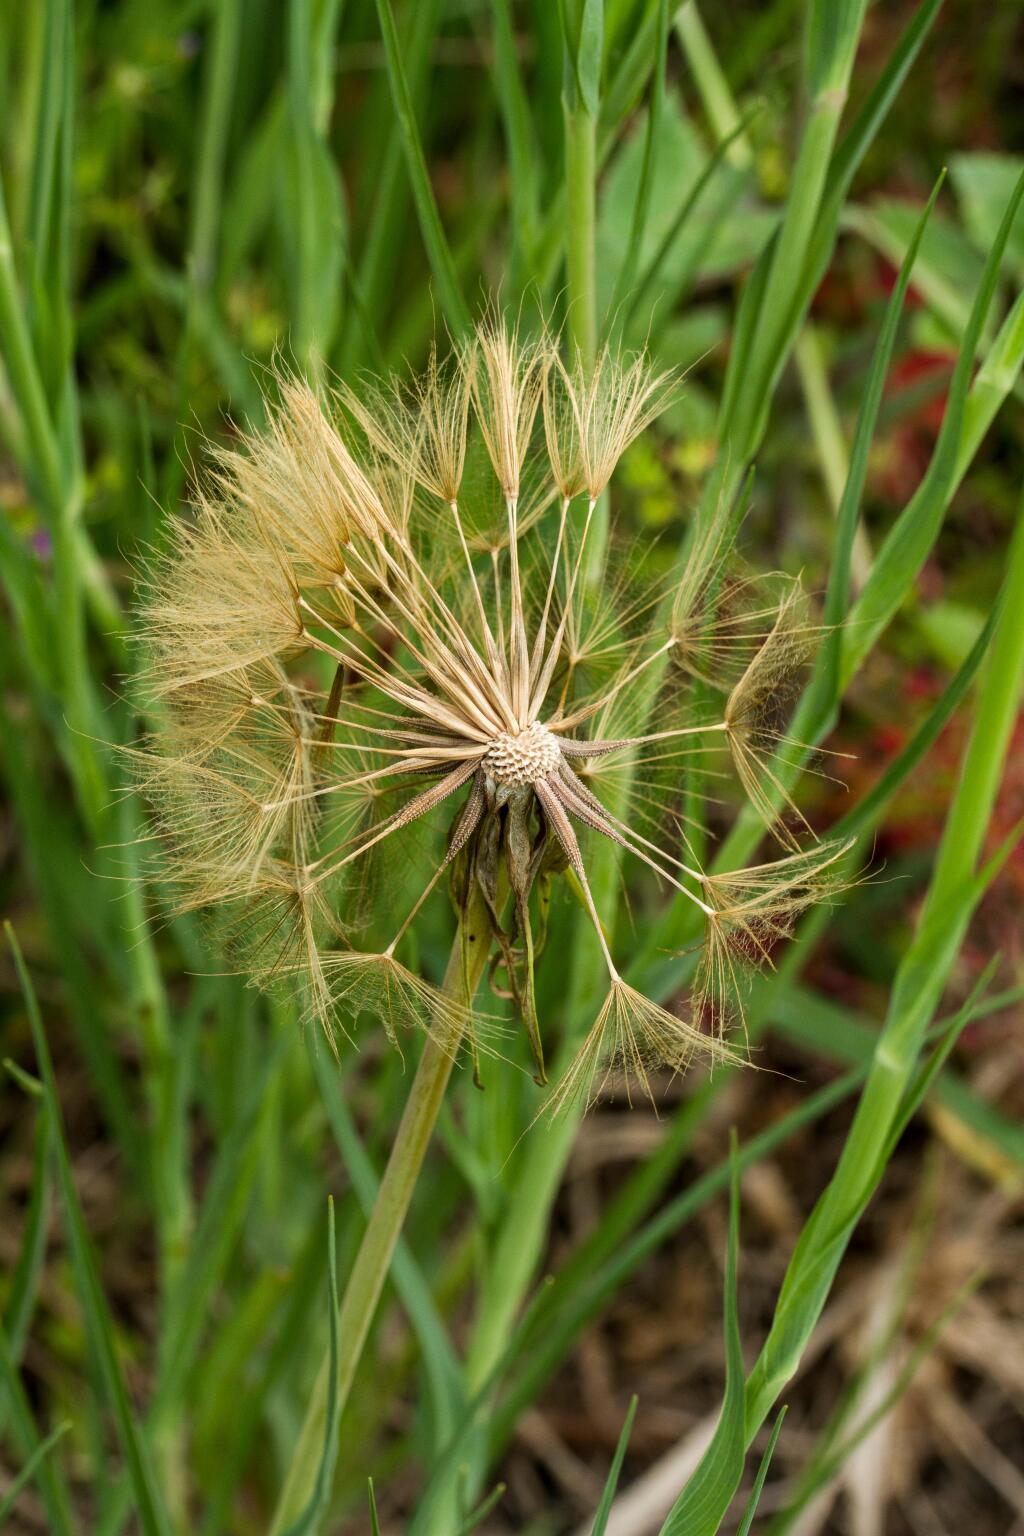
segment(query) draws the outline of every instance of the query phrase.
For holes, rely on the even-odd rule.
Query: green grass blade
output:
[[[35,1477],[46,1512],[50,1533],[54,1536],[73,1536],[75,1529],[65,1484],[56,1462],[49,1459],[46,1453],[63,1431],[63,1427],[45,1440],[40,1439],[29,1399],[9,1347],[4,1327],[0,1324],[0,1390],[7,1398],[11,1412],[12,1436],[26,1462],[21,1483],[29,1476]]]
[[[569,68],[568,74],[589,115],[596,117],[599,109],[604,48],[604,0],[559,0],[559,14],[561,18]]]
[[[626,1452],[639,1398],[634,1394],[631,1398],[626,1416],[602,1493],[592,1529],[591,1536],[605,1536],[606,1529]]]
[[[113,1327],[76,1190],[65,1137],[51,1058],[35,994],[12,927],[7,923],[5,928],[23,993],[49,1111],[53,1121],[58,1178],[74,1272],[87,1327],[102,1374],[103,1387],[125,1458],[140,1526],[145,1536],[171,1536],[171,1527],[153,1471],[146,1442],[136,1422],[116,1350]]]
[[[54,57],[44,56],[43,69],[56,68],[58,114],[53,132],[42,126],[45,189],[38,193],[46,207],[33,205],[33,212],[46,221],[46,293],[53,320],[35,342],[19,288],[3,183],[0,177],[0,346],[27,445],[23,470],[46,515],[53,537],[56,604],[60,611],[57,640],[62,688],[61,707],[67,723],[57,728],[69,764],[80,809],[93,833],[103,828],[108,797],[101,760],[94,744],[101,734],[92,678],[87,663],[83,602],[85,546],[79,525],[80,499],[75,386],[68,369],[69,348],[67,231],[71,168],[71,22],[65,0],[59,0],[50,14],[54,30],[47,35]],[[50,102],[40,106],[49,124]]]
[[[752,153],[739,120],[740,115],[727,78],[717,56],[695,0],[688,0],[676,11],[675,28],[707,117],[717,138],[732,140],[730,158],[733,164],[741,168],[750,164]]]
[[[329,353],[338,322],[338,303],[344,259],[344,207],[338,173],[322,134],[330,110],[330,65],[339,0],[315,11],[311,0],[295,0],[289,8],[287,59],[288,100],[291,123],[291,154],[285,158],[281,204],[284,215],[281,228],[292,257],[292,344],[302,367],[311,368]]]
[[[822,623],[830,629],[817,664],[826,691],[817,709],[829,714],[838,700],[842,638],[841,625],[848,611],[851,561],[868,467],[869,457],[906,293],[923,236],[945,178],[944,170],[938,177],[917,224],[888,302],[862,397],[847,474],[837,514],[830,572]],[[811,712],[816,703],[812,692]]]
[[[523,270],[531,280],[536,280],[535,253],[539,199],[537,152],[527,96],[519,66],[512,15],[509,0],[491,0],[495,85],[502,117],[507,154],[511,204],[511,241]]]
[[[800,985],[786,985],[768,1003],[767,1020],[774,1029],[816,1055],[845,1066],[869,1062],[878,1035],[875,1023]],[[999,1110],[947,1066],[934,1085],[934,1097],[965,1126],[974,1141],[987,1142],[994,1153],[1008,1164],[1024,1167],[1024,1128]],[[972,1018],[977,1021],[1004,1007],[1012,1007],[1024,999],[1024,988],[1015,988],[987,999],[974,1007]]]
[[[382,147],[376,159],[371,159],[375,188],[358,262],[351,281],[353,293],[359,295],[354,312],[350,308],[338,356],[341,372],[351,372],[357,363],[364,363],[369,352],[373,367],[381,368],[374,324],[386,313],[406,234],[409,203],[409,179],[403,172],[404,152],[400,125],[391,107],[389,95]],[[420,111],[430,83],[433,53],[439,28],[442,0],[421,0],[408,16],[401,43],[412,110]],[[372,158],[375,149],[371,144],[366,150]]]
[[[853,1452],[888,1415],[903,1397],[922,1365],[932,1354],[944,1328],[978,1287],[983,1276],[976,1276],[959,1289],[955,1296],[943,1307],[939,1315],[914,1344],[891,1386],[872,1410],[840,1445],[815,1459],[802,1475],[799,1495],[779,1513],[771,1523],[767,1536],[782,1536],[795,1529],[795,1523],[819,1490],[836,1477]]]
[[[759,1504],[767,1474],[782,1427],[787,1408],[784,1404],[777,1416],[769,1441],[761,1460],[750,1497],[744,1512],[743,1518],[737,1532],[737,1536],[748,1536]]]
[[[242,32],[243,8],[239,0],[220,0],[211,10],[211,41],[198,130],[198,144],[192,200],[189,263],[189,277],[195,294],[205,296],[213,290],[217,280],[222,202]]]
[[[284,1536],[314,1536],[322,1527],[328,1512],[339,1445],[338,1434],[339,1409],[338,1400],[338,1295],[334,1206],[333,1197],[328,1196],[328,1237],[329,1321],[328,1388],[325,1413],[323,1448],[307,1506],[293,1523],[287,1527]]]
[[[837,146],[821,190],[817,216],[807,234],[799,264],[800,280],[784,282],[785,268],[780,268],[776,248],[782,241],[782,230],[758,261],[749,287],[757,286],[750,300],[745,294],[736,326],[738,346],[728,369],[720,416],[720,432],[736,435],[736,442],[743,445],[742,461],[732,467],[736,481],[741,480],[746,456],[754,451],[767,421],[767,405],[803,315],[824,273],[834,245],[840,213],[854,175],[897,96],[937,14],[941,0],[924,0],[899,40],[864,103]],[[772,345],[761,332],[760,319],[774,301],[769,291],[770,275],[779,271],[781,325],[777,324]],[[820,169],[808,151],[807,181],[820,177]],[[813,183],[799,195],[805,213]],[[801,232],[799,226],[791,231],[790,244],[795,245]]]
[[[210,39],[205,52],[202,92],[195,138],[187,255],[187,285],[184,323],[176,358],[178,408],[177,419],[180,424],[188,418],[192,366],[196,342],[217,335],[215,298],[218,280],[226,165],[235,101],[242,33],[243,7],[240,0],[221,0],[210,12]],[[181,492],[189,456],[185,430],[179,425],[175,437],[175,451],[168,457],[159,499],[167,506],[176,502]]]
[[[578,354],[586,369],[593,366],[597,350],[596,283],[596,187],[597,173],[595,120],[582,100],[578,99],[574,108],[566,113],[565,138],[565,172],[567,217],[564,229],[566,280],[566,329],[571,349]],[[594,531],[594,547],[603,548],[603,532],[598,505],[599,522]]]
[[[883,1165],[888,1162],[904,1132],[938,1078],[963,1030],[976,1014],[978,1005],[995,973],[999,959],[997,955],[990,962],[971,990],[969,997],[949,1022],[931,1055],[907,1087],[893,1124],[883,1158]],[[992,882],[986,877],[983,882],[984,889]]]
[[[30,552],[12,527],[9,517],[5,516],[0,519],[0,573],[14,619],[12,641],[20,649],[22,665],[35,686],[45,698],[55,694],[59,686],[53,631],[52,605]]]
[[[925,478],[883,542],[862,593],[853,609],[850,640],[845,650],[841,677],[844,684],[898,610],[938,533],[953,484],[960,452],[961,431],[978,341],[996,289],[1003,252],[1024,193],[1024,176],[1020,177],[996,239],[989,252],[958,357],[938,441]]]
[[[655,59],[651,97],[646,126],[643,155],[627,247],[617,279],[605,324],[605,332],[621,329],[626,311],[623,307],[627,300],[634,297],[640,254],[647,225],[657,159],[662,140],[670,11],[669,0],[659,0]]]
[[[759,324],[749,358],[749,370],[737,395],[736,448],[745,460],[762,435],[774,383],[796,331],[797,317],[810,297],[800,285],[794,302],[793,273],[803,271],[819,229],[828,230],[830,248],[835,233],[823,204],[839,120],[866,5],[865,0],[843,0],[840,17],[827,0],[817,0],[810,8],[807,68],[808,111],[793,172],[789,196],[776,240],[769,246],[769,260]]]
[[[37,1298],[39,1282],[45,1257],[49,1214],[49,1169],[53,1146],[52,1123],[44,1100],[40,1105],[34,1130],[33,1170],[29,1198],[18,1257],[12,1272],[4,1322],[11,1354],[16,1362],[20,1361]]]
[[[1018,711],[1024,677],[1024,626],[1020,621],[1024,608],[1024,507],[1023,503],[1007,556],[1007,573],[1000,596],[996,627],[980,687],[975,716],[958,786],[945,827],[936,867],[935,880],[943,896],[970,874],[981,850]]]
[[[601,102],[602,134],[606,146],[601,158],[605,160],[612,137],[625,123],[639,102],[654,65],[659,0],[642,0],[631,19],[631,41],[619,58],[610,57],[608,77],[604,83]]]
[[[450,1444],[438,1462],[417,1511],[410,1534],[433,1529],[430,1522],[438,1500],[456,1468],[466,1463],[467,1451],[485,1419],[488,1424],[491,1457],[497,1455],[513,1433],[519,1414],[535,1400],[570,1352],[581,1332],[638,1266],[730,1182],[730,1165],[724,1162],[700,1177],[631,1236],[627,1235],[602,1264],[581,1273],[570,1257],[565,1267],[565,1284],[561,1274],[545,1283],[526,1306],[505,1348],[480,1383]],[[811,1124],[854,1093],[866,1076],[863,1068],[839,1078],[798,1104],[794,1110],[742,1145],[739,1152],[740,1171],[765,1156],[802,1126]],[[497,1407],[492,1405],[492,1394],[499,1382],[507,1383]]]
[[[923,0],[898,40],[877,79],[838,145],[829,172],[819,223],[810,244],[802,280],[794,297],[794,307],[802,310],[818,286],[831,254],[841,211],[856,173],[881,126],[895,102],[941,8],[942,0]]]
[[[430,1393],[430,1437],[435,1446],[445,1445],[465,1405],[458,1360],[428,1285],[405,1240],[400,1237],[391,1262],[391,1276],[415,1332],[420,1349]],[[311,1054],[331,1128],[364,1214],[368,1219],[380,1182],[354,1126],[334,1060],[311,1040]]]
[[[226,1528],[233,1530],[237,1527],[230,1517],[232,1502],[244,1480],[245,1467],[261,1443],[260,1439],[277,1386],[291,1369],[296,1358],[302,1358],[312,1321],[318,1307],[322,1272],[321,1233],[313,1228],[289,1270],[289,1283],[281,1317],[264,1366],[258,1376],[253,1390],[239,1403],[235,1391],[231,1420],[231,1433],[218,1458],[218,1474],[210,1489],[200,1536],[217,1536]]]
[[[71,79],[74,47],[71,8],[67,0],[44,0],[44,39],[39,61],[39,82],[34,93],[37,106],[30,182],[27,239],[30,262],[28,289],[33,339],[52,416],[56,419],[70,353],[70,320],[67,283],[69,234],[68,228],[70,151],[73,114]]]
[[[259,1124],[271,1080],[287,1044],[283,1034],[273,1043],[262,1062],[236,1120],[218,1148],[194,1231],[186,1262],[164,1299],[164,1313],[158,1347],[157,1389],[152,1411],[162,1422],[179,1406],[179,1402],[197,1353],[214,1296],[238,1242],[259,1166]]]
[[[734,1133],[730,1158],[730,1214],[724,1282],[725,1300],[725,1392],[720,1417],[710,1445],[661,1527],[660,1536],[715,1536],[739,1485],[745,1459],[744,1410],[745,1373],[738,1317],[738,1271],[740,1194],[738,1150]]]
[[[953,484],[954,489],[959,486],[1000,408],[1016,385],[1024,358],[1024,291],[1021,291],[1004,320],[972,383],[965,408]]]
[[[454,335],[459,338],[469,331],[471,322],[450,248],[440,218],[414,113],[390,0],[375,0],[385,53],[389,81],[422,237],[441,306]]]
[[[35,889],[39,892],[56,953],[61,956],[77,1044],[106,1123],[126,1160],[135,1168],[145,1170],[148,1166],[146,1151],[134,1114],[125,1074],[111,1038],[110,1022],[96,988],[96,976],[83,951],[80,891],[75,881],[77,848],[66,820],[48,798],[51,778],[25,732],[15,728],[0,699],[0,758],[23,838],[24,850]]]
[[[40,54],[40,82],[35,93],[37,108],[31,170],[29,181],[28,242],[34,259],[36,284],[42,285],[46,257],[49,247],[49,231],[57,177],[57,159],[62,100],[62,79],[65,13],[64,0],[44,0],[40,8],[43,15],[43,44]]]
[[[23,1488],[35,1477],[40,1466],[72,1426],[69,1421],[60,1425],[43,1441],[38,1444],[19,1473],[12,1480],[6,1494],[0,1502],[0,1530],[14,1510],[17,1499]]]
[[[990,615],[967,656],[910,739],[886,768],[860,802],[837,822],[834,831],[838,839],[856,838],[877,826],[896,793],[923,759],[963,701],[983,662],[995,632],[999,610],[998,605]]]
[[[146,833],[143,810],[136,796],[123,796],[114,813],[120,845],[117,872],[125,891],[117,905],[120,946],[124,954],[130,1018],[140,1044],[145,1065],[144,1084],[148,1102],[149,1150],[153,1196],[152,1205],[158,1239],[162,1289],[166,1295],[187,1252],[192,1218],[188,1168],[186,1098],[198,1024],[197,1009],[203,1005],[203,988],[195,987],[185,1021],[172,1020],[147,901],[147,883],[139,855]]]
[[[835,1173],[799,1237],[782,1285],[769,1336],[747,1385],[747,1434],[752,1438],[783,1386],[791,1377],[823,1307],[852,1232],[885,1171],[896,1137],[906,1125],[917,1055],[945,981],[951,969],[971,915],[996,871],[988,868],[937,904],[932,883],[919,930],[899,969],[892,992],[886,1027],[879,1037],[865,1089]]]
[[[455,1536],[471,1536],[478,1528],[481,1523],[500,1500],[506,1490],[506,1485],[499,1482],[474,1510],[465,1522],[458,1527]]]
[[[719,170],[729,151],[756,115],[758,108],[754,106],[728,135],[718,141],[691,187],[636,285],[632,295],[626,294],[623,329],[627,330],[631,321],[642,307],[668,256],[705,191]]]
[[[0,1529],[14,1509],[15,1503],[21,1491],[35,1475],[39,1466],[72,1426],[67,1422],[60,1425],[42,1442],[37,1446],[22,1469],[12,1481],[5,1496],[0,1502]]]
[[[0,348],[14,398],[20,414],[30,455],[29,470],[50,517],[55,520],[61,513],[64,497],[60,452],[19,289],[3,181],[0,176]]]
[[[974,871],[991,814],[1024,678],[1024,630],[1017,617],[1024,608],[1024,515],[1020,516],[1013,538],[996,627],[970,736],[917,932],[897,972],[886,1020],[875,1050],[871,1070],[834,1174],[798,1240],[780,1294],[772,1326],[747,1387],[747,1435],[753,1435],[796,1368],[826,1298],[849,1236],[884,1170],[877,1153],[888,1144],[915,1073],[921,1045],[976,904],[1006,849],[976,876]]]

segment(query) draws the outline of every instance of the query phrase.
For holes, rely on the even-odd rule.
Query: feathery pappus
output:
[[[152,555],[142,577],[141,620],[153,738],[133,755],[138,779],[155,808],[168,871],[183,908],[220,910],[257,984],[302,973],[313,1010],[326,1022],[371,1011],[391,1036],[417,1026],[452,1048],[476,1038],[473,1007],[433,987],[397,956],[428,895],[446,878],[457,911],[482,894],[494,955],[528,1034],[538,1081],[546,1077],[533,980],[552,881],[564,875],[591,918],[608,976],[608,996],[555,1097],[596,1094],[613,1066],[643,1081],[654,1064],[682,1070],[696,1055],[730,1055],[725,1026],[741,1006],[743,969],[763,962],[806,905],[831,891],[843,847],[816,843],[773,772],[789,676],[807,659],[815,640],[797,584],[734,575],[727,519],[714,521],[668,582],[631,555],[618,582],[594,584],[589,565],[599,502],[625,449],[649,426],[674,384],[639,358],[602,353],[592,371],[565,360],[550,337],[526,341],[493,314],[445,361],[433,354],[421,378],[330,394],[285,376],[265,428],[216,453],[190,519],[175,522],[168,550]],[[591,892],[586,848],[593,837],[608,839],[699,913],[706,941],[688,1020],[643,997],[623,979]],[[732,778],[786,849],[776,862],[716,876],[689,853],[683,800],[696,784]],[[445,845],[402,912],[409,873],[408,838],[446,817]],[[359,942],[384,913],[393,928],[382,949]]]

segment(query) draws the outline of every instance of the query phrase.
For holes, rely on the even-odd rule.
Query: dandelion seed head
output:
[[[153,718],[152,738],[126,755],[134,781],[150,798],[167,878],[182,910],[216,909],[221,939],[257,986],[304,984],[308,1009],[333,1035],[368,1013],[395,1039],[414,1027],[451,1049],[477,1040],[477,1019],[398,958],[425,903],[448,893],[461,913],[475,891],[488,913],[484,942],[525,1027],[539,1082],[545,1077],[534,983],[550,881],[566,871],[591,920],[609,977],[610,993],[557,1095],[562,1103],[623,1069],[647,1091],[652,1068],[723,1058],[727,996],[826,885],[827,855],[800,853],[803,831],[774,776],[790,680],[814,641],[795,585],[767,598],[731,569],[735,531],[723,513],[697,541],[674,590],[651,575],[649,550],[623,544],[620,571],[596,591],[587,575],[596,506],[629,444],[650,425],[674,384],[642,358],[602,352],[592,368],[562,358],[551,336],[526,337],[491,310],[472,339],[443,360],[433,351],[420,378],[316,390],[299,377],[279,376],[264,428],[215,451],[191,512],[173,523],[166,550],[151,555],[139,580],[144,706]],[[661,890],[689,903],[709,934],[689,1022],[645,998],[622,980],[588,880],[590,838],[608,839]],[[766,823],[789,842],[790,858],[728,876],[707,876],[689,852],[687,819],[698,795],[710,792],[730,770]]]
[[[501,732],[492,741],[481,761],[483,772],[499,784],[526,785],[547,778],[557,770],[562,760],[561,749],[555,734],[539,721],[534,721],[518,732]]]

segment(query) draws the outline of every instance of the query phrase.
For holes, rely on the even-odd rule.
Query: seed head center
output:
[[[483,759],[483,770],[497,783],[523,785],[545,778],[556,770],[561,759],[561,751],[557,738],[547,727],[537,721],[517,733],[503,732],[494,738]]]

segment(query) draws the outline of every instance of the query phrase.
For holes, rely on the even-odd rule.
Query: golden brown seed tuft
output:
[[[651,1092],[650,1072],[729,1054],[719,1037],[746,968],[764,961],[807,903],[830,893],[836,853],[796,851],[801,825],[779,826],[787,800],[777,769],[790,678],[814,641],[795,583],[776,601],[747,602],[747,578],[732,575],[734,532],[725,511],[695,547],[673,596],[645,577],[645,549],[633,549],[596,599],[586,577],[595,506],[624,451],[664,404],[670,381],[639,358],[602,353],[593,369],[562,361],[550,336],[525,339],[492,311],[471,343],[409,385],[385,383],[330,399],[298,378],[282,377],[264,429],[213,455],[209,480],[140,581],[147,707],[157,703],[153,741],[127,755],[135,779],[152,801],[168,879],[183,909],[216,908],[226,944],[257,985],[305,983],[310,1009],[329,1027],[369,1012],[393,1038],[414,1026],[453,1051],[465,1040],[478,1053],[476,1020],[397,958],[424,904],[448,887],[460,912],[484,902],[490,926],[472,936],[493,949],[490,971],[520,1013],[539,1081],[545,1058],[533,976],[550,881],[566,870],[594,926],[611,985],[606,1001],[552,1102],[594,1097],[621,1071]],[[715,1033],[668,1012],[623,982],[589,882],[590,836],[604,837],[706,924],[707,952],[692,1002],[695,1021],[713,1013]],[[688,850],[686,816],[696,797],[715,798],[732,759],[733,774],[761,815],[794,850],[788,859],[723,876],[705,874]],[[697,675],[729,692],[723,708],[690,682]],[[579,518],[568,503],[581,492],[590,500]]]

